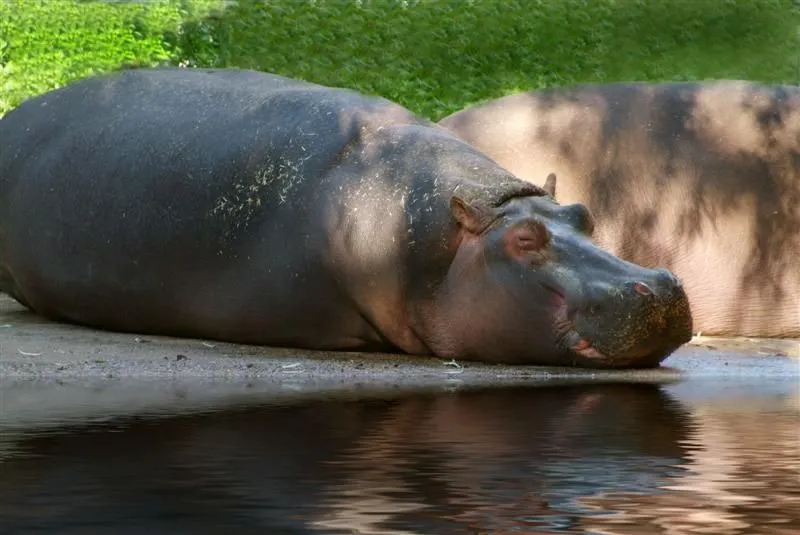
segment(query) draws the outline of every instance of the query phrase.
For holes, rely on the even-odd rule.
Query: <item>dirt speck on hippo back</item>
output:
[[[237,229],[246,227],[253,217],[261,208],[267,196],[275,196],[279,204],[285,204],[291,201],[291,191],[304,181],[303,167],[304,163],[310,156],[297,159],[283,159],[276,163],[271,162],[233,184],[233,189],[218,197],[211,211],[210,215],[219,217],[231,223],[231,228]],[[276,184],[280,186],[276,193],[274,188]]]

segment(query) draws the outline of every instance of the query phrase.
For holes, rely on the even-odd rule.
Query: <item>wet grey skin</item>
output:
[[[642,268],[603,252],[591,241],[592,218],[581,205],[560,206],[544,189],[522,180],[446,130],[385,99],[252,71],[216,69],[137,69],[85,79],[29,100],[0,120],[0,289],[32,310],[50,319],[119,332],[165,335],[300,349],[382,351],[511,364],[550,364],[604,368],[654,367],[690,338],[691,313],[679,281],[663,270]]]

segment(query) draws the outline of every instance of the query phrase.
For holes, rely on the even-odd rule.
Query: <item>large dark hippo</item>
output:
[[[584,203],[596,218],[596,243],[622,258],[647,267],[661,266],[670,269],[684,282],[694,316],[694,329],[705,334],[780,337],[800,337],[800,87],[771,86],[739,81],[699,83],[629,84],[592,85],[518,93],[455,113],[439,122],[521,178],[541,184],[543,174],[554,172],[557,178],[556,198],[562,203]]]
[[[540,188],[515,177],[450,132],[386,100],[253,71],[162,69],[126,71],[81,81],[27,101],[0,121],[0,287],[25,305],[47,317],[115,331],[171,335],[300,348],[395,351],[492,362],[621,367],[653,367],[690,338],[691,314],[681,283],[668,271],[646,269],[619,259],[597,247],[586,234],[592,224],[585,206],[559,206]]]

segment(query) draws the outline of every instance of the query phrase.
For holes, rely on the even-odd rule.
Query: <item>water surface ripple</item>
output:
[[[168,416],[115,418],[100,423],[6,433],[0,442],[0,532],[4,534],[250,534],[513,534],[570,533],[617,534],[787,534],[800,532],[800,400],[795,377],[747,387],[703,381],[669,386],[642,384],[601,384],[473,390],[354,400],[327,399],[283,404],[247,404],[199,413]]]

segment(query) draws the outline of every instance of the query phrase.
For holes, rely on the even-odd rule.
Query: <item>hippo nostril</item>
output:
[[[641,295],[646,296],[650,295],[654,292],[645,284],[641,282],[635,282],[632,286],[633,290]]]

